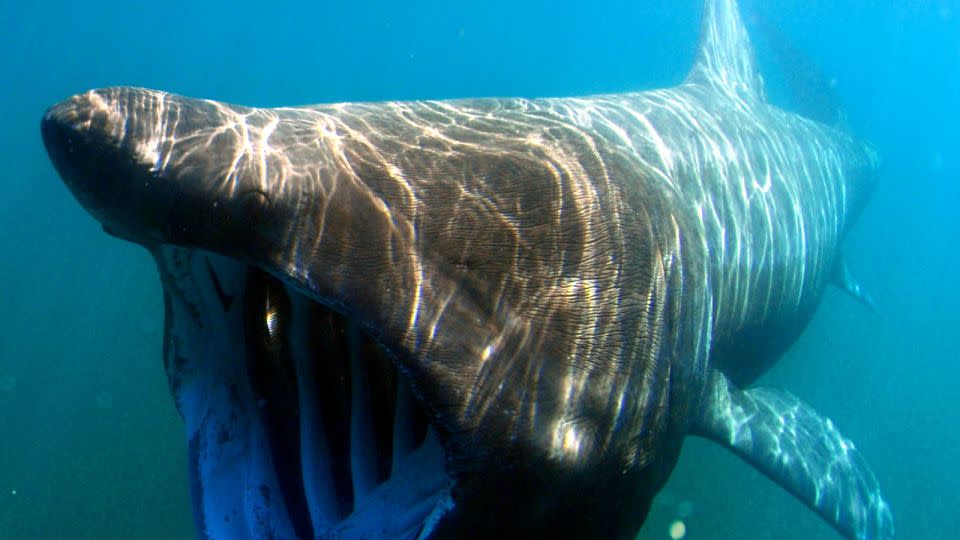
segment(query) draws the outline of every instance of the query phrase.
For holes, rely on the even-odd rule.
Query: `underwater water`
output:
[[[700,25],[699,0],[645,0],[598,2],[312,2],[27,3],[4,0],[0,54],[0,301],[0,539],[187,539],[195,537],[188,496],[184,432],[166,387],[161,358],[163,303],[154,265],[142,248],[112,238],[75,202],[50,165],[40,139],[39,121],[46,107],[78,91],[112,85],[143,86],[248,105],[268,106],[340,101],[488,96],[558,96],[634,90],[678,84],[692,63]],[[958,489],[960,349],[960,288],[956,269],[960,260],[960,4],[956,1],[742,0],[745,19],[771,25],[827,77],[854,133],[875,143],[885,161],[878,190],[846,242],[847,262],[877,300],[879,313],[871,313],[836,290],[829,291],[815,319],[799,341],[760,383],[787,388],[833,420],[869,460],[894,511],[898,540],[954,538],[960,526]],[[637,538],[669,539],[671,523],[681,519],[688,540],[841,538],[812,512],[724,448],[689,437],[678,466]],[[774,59],[775,39],[754,38],[772,97],[786,107],[811,105],[789,102],[795,77]]]

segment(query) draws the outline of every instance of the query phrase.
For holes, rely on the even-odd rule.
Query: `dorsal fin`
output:
[[[700,43],[697,59],[686,80],[687,83],[707,85],[720,91],[731,92],[745,98],[764,99],[763,85],[762,80],[756,68],[753,50],[748,34],[740,16],[736,0],[705,0]]]

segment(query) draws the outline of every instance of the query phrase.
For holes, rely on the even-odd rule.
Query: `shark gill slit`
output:
[[[366,334],[358,323],[297,293],[266,272],[252,268],[248,270],[244,300],[244,329],[248,376],[266,432],[272,463],[289,518],[298,538],[312,538],[347,518],[363,503],[362,499],[391,478],[405,458],[425,444],[430,420],[407,382],[381,347]]]
[[[290,302],[281,283],[261,271],[250,270],[247,277],[244,311],[244,331],[246,352],[247,374],[265,430],[272,463],[289,519],[298,537],[309,538],[313,535],[301,471],[299,406],[296,377],[288,345]],[[264,491],[264,497],[270,499],[269,491]]]

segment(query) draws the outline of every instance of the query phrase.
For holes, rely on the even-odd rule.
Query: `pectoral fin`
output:
[[[845,292],[872,312],[877,313],[878,311],[876,303],[865,287],[856,279],[844,262],[841,259],[836,265],[830,282],[835,285]]]
[[[811,508],[848,538],[856,540],[887,540],[893,538],[894,526],[889,507],[882,497],[876,478],[854,445],[840,433],[830,420],[821,417],[810,407],[788,392],[767,388],[737,389],[719,372],[714,371],[711,375],[701,417],[693,424],[694,433],[726,446],[750,464],[778,483]]]

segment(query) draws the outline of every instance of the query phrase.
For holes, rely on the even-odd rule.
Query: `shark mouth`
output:
[[[172,393],[187,426],[190,478],[195,518],[201,539],[321,538],[358,539],[365,538],[404,539],[427,538],[447,504],[450,486],[443,447],[420,400],[389,354],[374,341],[361,325],[299,292],[264,271],[212,253],[169,246],[152,248],[163,281],[166,310],[165,363]]]

